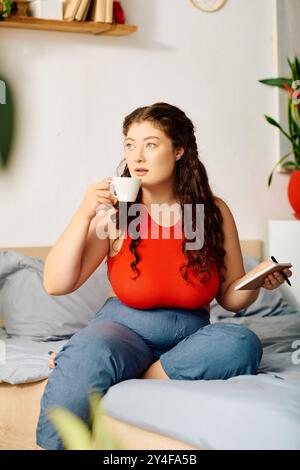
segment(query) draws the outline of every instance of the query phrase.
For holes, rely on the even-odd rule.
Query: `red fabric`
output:
[[[112,287],[118,298],[124,303],[131,307],[139,309],[146,309],[170,307],[192,309],[197,309],[210,303],[216,296],[219,286],[219,276],[215,265],[210,270],[211,277],[207,284],[202,284],[196,275],[189,271],[189,278],[195,285],[188,284],[182,277],[179,267],[186,264],[187,259],[181,250],[182,238],[181,219],[176,225],[171,227],[169,239],[162,239],[164,233],[168,234],[169,229],[156,224],[146,209],[140,220],[141,224],[140,236],[141,240],[136,250],[141,259],[137,265],[140,273],[136,280],[136,274],[129,265],[136,259],[129,249],[131,236],[124,238],[120,251],[115,256],[107,257],[108,276]],[[151,226],[159,232],[159,239],[151,238]],[[181,236],[178,240],[178,232]],[[147,233],[149,238],[144,237]]]
[[[113,10],[114,22],[118,24],[125,24],[126,18],[125,19],[125,14],[121,4],[120,1],[114,1],[113,4]]]

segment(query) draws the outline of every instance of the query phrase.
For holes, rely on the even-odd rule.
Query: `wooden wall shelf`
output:
[[[122,36],[130,34],[137,31],[138,27],[136,25],[120,24],[114,24],[88,21],[86,22],[42,19],[30,17],[12,17],[7,18],[5,21],[0,21],[0,28],[9,28],[24,29],[48,31],[62,32],[79,33],[98,35]]]

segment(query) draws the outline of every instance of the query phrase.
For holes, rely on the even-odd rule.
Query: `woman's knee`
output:
[[[103,358],[106,353],[115,352],[119,351],[122,340],[126,335],[123,328],[115,322],[102,322],[97,324],[89,325],[78,332],[74,335],[72,337],[60,352],[57,359],[64,357],[68,357],[68,359],[74,362],[82,362],[83,364],[87,364],[87,362],[94,362],[99,358]]]
[[[221,324],[218,324],[224,335],[224,353],[227,357],[229,368],[229,373],[234,375],[255,374],[259,365],[263,351],[261,342],[257,335],[250,329],[242,325],[231,323],[225,323]]]
[[[57,366],[66,370],[67,375],[71,374],[74,369],[76,374],[79,366],[82,371],[82,379],[86,385],[94,382],[105,376],[110,378],[105,385],[109,387],[114,383],[137,376],[142,373],[149,364],[153,362],[153,354],[144,341],[136,333],[119,323],[108,321],[101,322],[92,324],[76,333],[58,355],[56,359]]]
[[[47,415],[48,410],[53,407],[60,406],[68,409],[80,417],[85,421],[89,423],[89,408],[88,397],[91,392],[96,391],[104,393],[113,385],[123,380],[139,377],[153,361],[153,354],[141,338],[132,331],[122,325],[116,323],[103,321],[97,324],[90,325],[77,333],[70,339],[56,358],[56,366],[51,373],[41,403],[41,412],[37,432],[38,444],[47,449],[61,448],[61,443]]]

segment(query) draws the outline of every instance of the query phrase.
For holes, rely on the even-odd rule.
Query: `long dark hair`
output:
[[[185,150],[180,159],[176,161],[175,174],[175,183],[174,192],[183,212],[184,204],[191,204],[193,208],[198,204],[204,204],[204,244],[200,250],[185,250],[186,239],[183,235],[182,250],[187,259],[187,263],[179,268],[182,276],[188,283],[188,270],[192,269],[194,274],[198,275],[201,283],[207,282],[210,276],[209,269],[211,264],[215,264],[219,272],[224,267],[224,258],[225,252],[224,247],[223,218],[219,208],[216,204],[209,184],[206,170],[199,158],[196,140],[194,132],[194,125],[184,112],[177,107],[163,102],[138,108],[125,117],[123,124],[123,133],[125,138],[132,124],[148,121],[161,130],[171,139],[174,150],[182,146]],[[135,279],[139,276],[140,272],[137,266],[140,260],[138,249],[141,238],[131,240],[129,247],[135,258],[130,267],[137,273]],[[135,203],[126,203],[129,213],[130,205],[141,202],[142,196],[142,188],[140,188]],[[127,164],[118,176],[125,177],[131,177]],[[192,228],[197,231],[195,210],[192,214]],[[115,216],[116,227],[119,231],[120,215],[118,210]],[[127,227],[135,217],[127,214]],[[118,168],[127,160],[124,158]]]

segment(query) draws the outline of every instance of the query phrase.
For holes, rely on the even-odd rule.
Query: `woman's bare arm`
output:
[[[216,298],[219,304],[225,309],[234,312],[236,312],[251,305],[257,298],[259,294],[260,288],[253,290],[234,291],[234,287],[245,274],[243,263],[243,259],[240,245],[238,233],[234,219],[230,210],[226,203],[221,198],[216,198],[216,203],[220,209],[223,217],[224,243],[224,248],[226,252],[224,259],[224,263],[228,271],[222,270],[222,273],[225,277],[225,281],[221,283]]]
[[[109,251],[109,240],[108,236],[99,238],[96,229],[97,224],[101,224],[98,214],[95,215],[100,204],[106,204],[111,207],[116,198],[109,192],[109,184],[105,181],[91,186],[88,190],[79,208],[76,212],[65,230],[50,251],[45,261],[43,285],[46,291],[51,295],[65,295],[77,289],[94,271],[98,267]],[[106,215],[102,217],[102,224],[104,228],[107,223],[108,218]],[[109,215],[110,208],[103,212]]]
[[[52,295],[61,295],[67,293],[74,284],[79,276],[81,264],[81,260],[90,224],[89,220],[81,216],[81,214],[76,212],[65,230],[51,249],[46,259],[44,269],[44,279],[43,284],[46,291]]]
[[[46,259],[44,270],[44,280],[43,285],[48,294],[53,295],[65,295],[77,289],[94,271],[101,263],[107,254],[109,249],[109,239],[98,239],[96,232],[96,217],[90,222],[81,217],[76,213],[63,233],[50,251]]]
[[[225,277],[225,281],[221,283],[216,298],[219,304],[228,311],[236,312],[249,306],[257,299],[260,291],[260,287],[254,290],[235,290],[235,286],[240,282],[245,275],[243,260],[238,234],[234,219],[227,205],[220,199],[216,197],[216,201],[222,213],[224,233],[225,238],[224,243],[224,248],[226,252],[224,259],[225,266],[227,266],[227,272],[223,271]],[[273,273],[266,276],[261,287],[270,290],[278,288],[285,280],[283,276],[278,270]],[[268,266],[274,263],[270,260],[264,260],[248,273],[247,276],[259,272]],[[284,269],[284,273],[288,277],[292,276],[292,272],[288,269]]]

